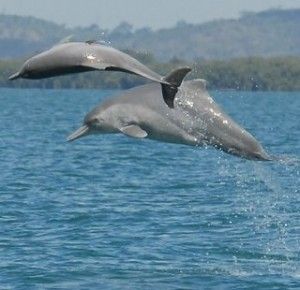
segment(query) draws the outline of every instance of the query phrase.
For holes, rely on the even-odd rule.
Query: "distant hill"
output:
[[[300,9],[293,9],[289,10],[270,10],[258,13],[244,13],[239,19],[213,21],[197,25],[179,22],[176,27],[154,31],[149,28],[133,30],[131,24],[123,23],[111,31],[101,29],[96,25],[85,27],[70,28],[47,21],[31,17],[26,17],[6,15],[0,15],[0,58],[7,58],[24,57],[50,47],[67,36],[73,35],[76,40],[98,39],[110,42],[113,47],[151,53],[160,60],[165,60],[176,58],[189,60],[200,59],[228,59],[253,56],[269,57],[274,56],[300,56]]]

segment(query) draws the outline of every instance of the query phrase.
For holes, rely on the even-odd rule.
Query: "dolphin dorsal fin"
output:
[[[191,70],[192,69],[188,67],[184,67],[171,71],[168,75],[163,78],[164,81],[168,83],[169,84],[162,84],[162,92],[164,100],[166,103],[170,108],[174,108],[174,102],[175,96],[184,78]]]
[[[121,128],[120,127],[120,131],[126,135],[131,137],[138,138],[144,138],[148,136],[148,133],[139,126],[134,124],[132,125],[125,126]]]

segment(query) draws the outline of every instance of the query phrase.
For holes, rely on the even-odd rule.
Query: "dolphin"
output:
[[[266,161],[271,159],[256,139],[248,132],[240,126],[223,111],[208,93],[205,80],[199,79],[183,82],[178,92],[174,101],[174,109],[170,109],[162,100],[160,86],[156,83],[152,83],[125,91],[118,96],[109,99],[94,108],[86,115],[82,126],[68,137],[67,141],[72,141],[81,137],[92,134],[103,133],[121,133],[131,137],[140,138],[147,138],[165,142],[182,144],[194,146],[212,146],[227,153],[248,159]]]
[[[89,41],[85,42],[71,42],[59,44],[48,50],[34,56],[27,60],[22,66],[19,71],[10,76],[8,80],[13,80],[18,78],[35,79],[39,79],[68,74],[97,70],[116,71],[120,71],[138,75],[161,84],[163,97],[168,106],[173,107],[173,103],[175,96],[182,81],[186,74],[192,70],[188,67],[180,68],[163,77],[150,69],[131,56],[114,48],[100,44],[94,41]]]

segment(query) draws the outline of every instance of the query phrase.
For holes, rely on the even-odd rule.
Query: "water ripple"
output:
[[[195,148],[146,140],[135,140],[122,136],[96,136],[80,140],[71,144],[65,143],[65,136],[81,123],[83,116],[92,106],[112,92],[106,91],[74,91],[20,90],[2,89],[0,96],[2,111],[0,117],[0,161],[1,172],[0,183],[0,289],[9,289],[198,289],[277,289],[300,288],[299,196],[300,180],[299,162],[256,163],[236,158],[212,149]],[[243,98],[236,93],[218,93],[216,97],[233,117],[245,125],[275,154],[299,156],[299,93],[256,93],[243,93]],[[277,118],[280,112],[289,112],[288,117]]]

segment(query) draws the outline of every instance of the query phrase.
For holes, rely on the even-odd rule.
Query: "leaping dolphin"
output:
[[[10,76],[9,79],[13,80],[18,78],[37,79],[45,78],[73,73],[77,73],[95,70],[120,71],[138,75],[153,81],[161,83],[163,98],[169,107],[173,107],[174,98],[183,79],[191,69],[187,67],[177,69],[164,77],[154,72],[134,58],[123,52],[111,47],[103,45],[93,41],[85,42],[70,42],[56,45],[50,49],[32,57],[25,62],[17,73]]]
[[[170,109],[162,100],[160,87],[157,83],[153,83],[131,89],[114,98],[108,99],[96,107],[84,117],[84,125],[68,137],[68,141],[72,141],[79,138],[90,134],[103,133],[122,133],[128,136],[138,138],[148,138],[166,142],[183,144],[197,146],[210,145],[231,154],[245,158],[255,160],[271,160],[270,156],[267,154],[259,143],[251,134],[241,127],[224,112],[209,95],[206,89],[205,80],[199,80],[186,81],[182,83],[180,91],[176,95],[174,102],[174,109]]]

